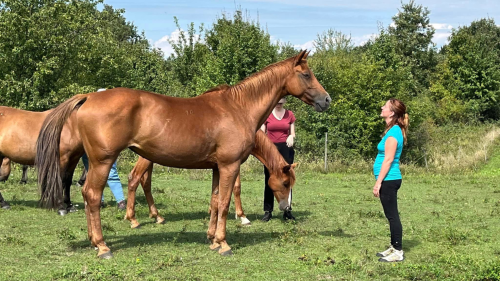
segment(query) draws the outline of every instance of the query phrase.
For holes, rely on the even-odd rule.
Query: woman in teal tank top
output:
[[[389,222],[391,235],[391,246],[386,250],[376,254],[380,257],[379,261],[384,262],[395,262],[404,260],[404,254],[402,248],[402,227],[398,212],[397,199],[397,194],[402,182],[402,177],[399,166],[399,160],[403,149],[403,145],[406,144],[406,136],[409,124],[409,120],[405,105],[399,99],[389,99],[382,108],[381,117],[385,120],[386,126],[380,142],[377,147],[378,152],[373,169],[376,180],[373,190],[374,197],[379,197],[383,207],[384,213]]]

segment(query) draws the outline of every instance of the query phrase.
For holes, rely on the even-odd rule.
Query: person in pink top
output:
[[[293,147],[295,135],[295,121],[296,119],[292,111],[284,109],[282,105],[286,102],[286,98],[281,98],[275,107],[272,112],[262,126],[261,130],[265,132],[269,138],[276,146],[282,156],[289,164],[293,164],[295,153]],[[262,221],[268,222],[272,217],[272,213],[274,205],[274,196],[272,191],[268,184],[269,176],[269,170],[264,166],[265,179],[264,202],[264,214]],[[291,214],[291,207],[289,210],[285,210],[283,216],[284,220],[295,220],[295,217]],[[289,200],[291,205],[292,192],[290,192]]]

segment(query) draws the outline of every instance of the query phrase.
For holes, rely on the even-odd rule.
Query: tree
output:
[[[101,87],[118,87],[128,80],[127,74],[132,65],[130,55],[141,53],[130,51],[133,49],[145,51],[149,46],[143,35],[139,35],[133,25],[127,22],[123,16],[123,10],[115,10],[106,4],[101,12],[97,9],[97,5],[102,3],[102,0],[75,0],[71,1],[59,0],[3,0],[0,4],[0,101],[2,105],[18,107],[31,110],[44,110],[56,105],[74,94],[93,91]]]
[[[392,18],[394,23],[385,29],[381,26],[379,36],[375,39],[370,41],[367,45],[368,52],[377,60],[383,61],[386,67],[395,69],[403,67],[407,67],[411,74],[414,81],[414,86],[411,92],[414,96],[426,91],[429,86],[430,76],[437,64],[436,51],[432,40],[435,30],[430,24],[429,14],[429,10],[421,5],[417,5],[414,0],[411,0],[408,4],[403,4],[398,13]]]
[[[454,97],[466,103],[469,110],[481,116],[482,119],[493,119],[498,120],[500,115],[500,28],[495,23],[493,19],[480,19],[482,20],[472,22],[470,26],[461,27],[452,31],[449,44],[442,49],[447,58],[447,63],[452,74],[452,78],[446,80],[441,83],[445,89],[454,93]],[[453,88],[458,86],[458,90]]]

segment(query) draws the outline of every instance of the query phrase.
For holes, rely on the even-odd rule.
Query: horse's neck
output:
[[[259,129],[256,134],[255,143],[254,149],[252,150],[252,154],[264,164],[268,169],[272,173],[285,166],[288,164],[284,159],[282,155],[281,155],[276,147],[268,137]]]
[[[275,69],[262,71],[246,79],[233,87],[226,92],[238,107],[242,115],[247,116],[247,120],[252,124],[252,130],[257,131],[271,113],[278,101],[288,93],[284,90],[286,78],[290,73],[286,66],[280,65],[276,65]]]

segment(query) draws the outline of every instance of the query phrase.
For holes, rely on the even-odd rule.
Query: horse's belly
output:
[[[213,153],[208,149],[194,146],[189,148],[181,147],[171,147],[167,146],[159,147],[154,147],[140,146],[142,147],[133,148],[133,150],[143,157],[153,162],[164,166],[180,168],[199,169],[208,169],[216,167],[216,160]]]

